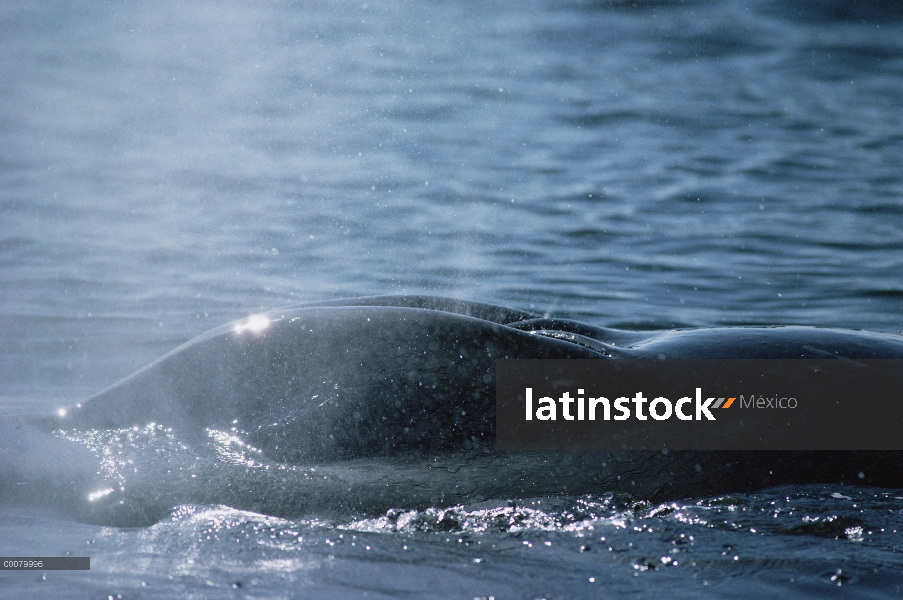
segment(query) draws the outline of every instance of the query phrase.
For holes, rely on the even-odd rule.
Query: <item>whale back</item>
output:
[[[494,441],[495,399],[495,360],[509,358],[599,358],[600,353],[568,342],[530,334],[492,322],[458,314],[406,307],[355,306],[286,309],[218,328],[186,344],[70,411],[59,427],[123,428],[157,423],[203,437],[210,429],[232,432],[276,460],[295,463],[399,454],[419,454],[487,447]]]
[[[277,310],[217,328],[179,347],[143,369],[60,415],[38,421],[0,421],[0,450],[22,458],[0,466],[0,499],[39,499],[74,519],[125,526],[152,523],[180,503],[222,504],[286,517],[329,511],[377,514],[392,507],[424,507],[507,498],[622,491],[652,501],[747,490],[788,483],[843,481],[903,488],[900,452],[557,452],[494,452],[495,360],[510,358],[824,358],[853,359],[903,357],[903,338],[895,335],[799,327],[710,329],[661,332],[625,332],[478,303],[418,297],[377,297]]]
[[[664,332],[621,332],[484,304],[449,299],[416,297],[376,297],[278,310],[217,328],[189,342],[81,404],[52,426],[105,429],[161,424],[201,438],[212,430],[233,432],[274,459],[294,463],[401,454],[424,454],[492,447],[494,439],[495,401],[495,360],[523,358],[841,358],[852,359],[903,358],[903,336],[803,327],[701,329]]]

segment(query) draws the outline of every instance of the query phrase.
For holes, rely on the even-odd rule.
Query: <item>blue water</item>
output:
[[[257,311],[302,302],[370,294],[429,293],[490,302],[611,326],[648,329],[743,324],[795,324],[900,331],[903,323],[903,10],[894,2],[649,1],[411,2],[164,2],[21,2],[0,4],[0,414],[43,412],[90,395],[206,329]],[[801,487],[726,500],[692,499],[660,517],[665,508],[623,506],[610,499],[557,499],[522,531],[461,525],[443,533],[361,522],[290,522],[213,507],[181,507],[171,519],[141,531],[99,528],[17,513],[0,516],[0,551],[7,553],[86,551],[95,559],[91,574],[0,575],[3,586],[33,594],[222,597],[228,593],[297,596],[580,597],[609,592],[654,597],[820,596],[831,593],[895,598],[903,581],[901,495],[893,491]],[[582,520],[568,517],[580,501],[600,508]],[[328,545],[356,534],[372,549]],[[494,508],[461,507],[477,521]],[[664,562],[673,546],[692,559]],[[795,508],[771,515],[773,501]],[[591,537],[592,553],[575,551]],[[594,538],[616,538],[615,550]]]

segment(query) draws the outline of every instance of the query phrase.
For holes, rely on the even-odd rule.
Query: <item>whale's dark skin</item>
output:
[[[903,488],[903,454],[896,452],[567,452],[501,453],[494,450],[495,360],[505,358],[852,358],[903,358],[903,337],[886,334],[799,327],[706,329],[662,332],[632,332],[601,328],[485,304],[438,298],[405,296],[361,298],[279,310],[217,328],[189,342],[122,381],[60,414],[36,419],[17,418],[0,423],[0,499],[33,504],[36,499],[73,519],[124,525],[150,524],[179,503],[217,503],[283,516],[313,513],[374,513],[395,507],[408,508],[528,496],[624,491],[651,501],[745,491],[786,483],[845,482]],[[163,448],[137,445],[91,432],[144,431],[153,422]]]

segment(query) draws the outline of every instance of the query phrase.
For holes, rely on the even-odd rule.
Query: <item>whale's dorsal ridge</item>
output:
[[[506,324],[510,327],[524,331],[535,332],[549,331],[573,334],[612,346],[628,346],[649,338],[650,332],[631,331],[592,326],[575,320],[541,317],[528,319]]]
[[[342,307],[373,306],[426,309],[472,317],[497,324],[505,325],[540,317],[536,314],[492,304],[445,297],[421,295],[384,295],[342,299],[299,305],[294,305],[288,308]]]

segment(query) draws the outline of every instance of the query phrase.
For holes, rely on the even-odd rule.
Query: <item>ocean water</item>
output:
[[[83,399],[209,328],[263,310],[293,304],[372,294],[434,294],[488,302],[615,327],[642,329],[790,324],[903,331],[903,13],[895,2],[652,1],[402,2],[18,2],[0,4],[0,415],[41,413]],[[0,511],[0,555],[91,555],[91,572],[0,573],[0,595],[75,597],[424,597],[567,598],[627,595],[641,597],[899,597],[903,584],[903,491],[833,486],[795,487],[654,505],[619,496],[516,498],[498,504],[393,511],[381,517],[280,519],[215,505],[180,506],[155,526],[127,530],[74,523],[19,509]]]

